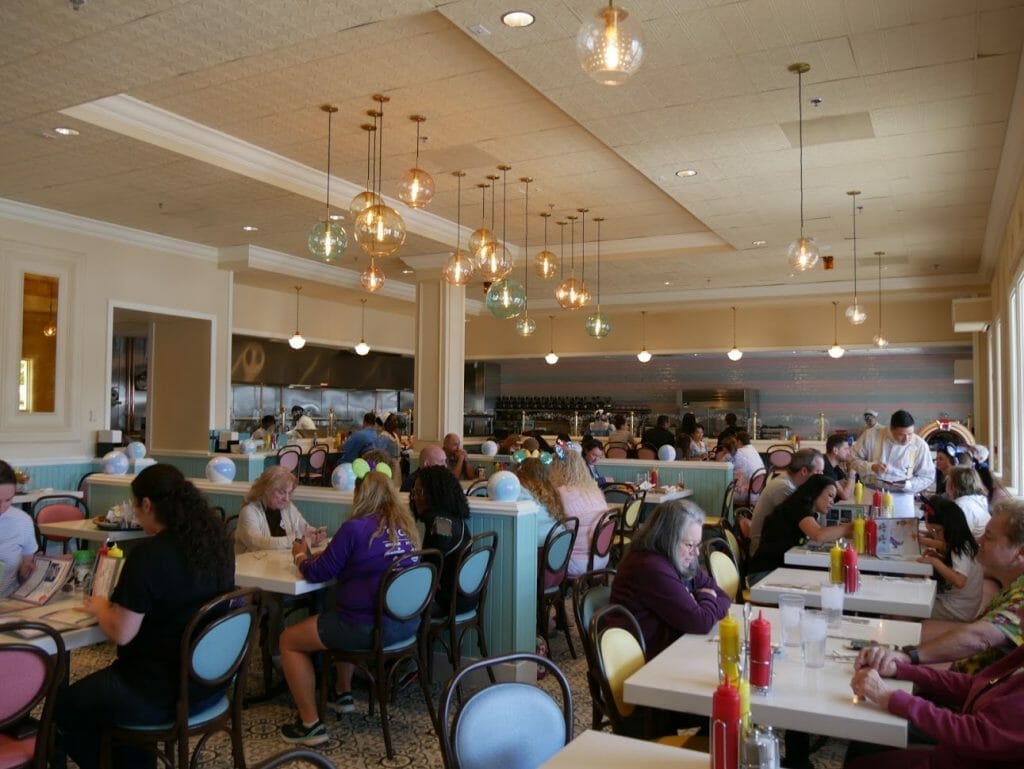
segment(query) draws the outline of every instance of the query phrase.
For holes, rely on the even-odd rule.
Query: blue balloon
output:
[[[553,455],[549,452],[541,452],[539,456],[540,462],[544,465],[550,465],[553,460]]]
[[[146,447],[142,442],[134,441],[129,443],[125,450],[125,452],[130,459],[140,459],[146,457]]]
[[[507,471],[498,471],[490,476],[487,487],[488,489],[488,497],[493,500],[503,502],[514,501],[518,499],[521,488],[520,482],[518,478],[514,473]]]
[[[116,475],[122,475],[126,474],[129,468],[129,458],[125,453],[119,450],[114,450],[107,453],[101,460],[102,469],[105,474]]]
[[[236,469],[234,462],[228,456],[219,456],[211,459],[207,464],[205,472],[207,479],[214,483],[230,483],[235,479]]]
[[[341,491],[350,491],[354,490],[356,480],[356,476],[351,463],[343,463],[336,466],[331,477],[331,483],[334,489]]]
[[[493,457],[498,453],[499,446],[495,441],[487,440],[482,443],[480,449],[482,455]]]

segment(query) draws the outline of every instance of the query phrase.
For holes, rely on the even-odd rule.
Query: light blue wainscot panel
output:
[[[43,489],[72,490],[77,489],[81,478],[86,474],[99,471],[99,460],[91,459],[46,460],[42,459],[24,460],[6,459],[13,467],[23,470],[30,475],[30,481],[25,485],[28,491]]]
[[[598,462],[598,469],[601,474],[622,482],[635,483],[637,473],[657,468],[659,485],[673,485],[681,482],[694,493],[690,499],[698,504],[708,515],[716,516],[720,513],[725,490],[734,477],[733,464],[721,462],[679,461],[666,462],[655,460],[603,459]]]
[[[255,481],[268,465],[266,461],[267,456],[275,457],[277,455],[259,453],[247,455],[220,452],[216,453],[187,451],[176,452],[157,452],[152,455],[157,461],[170,464],[178,468],[188,478],[205,478],[207,462],[216,457],[226,457],[232,460],[236,468],[235,480],[240,482]]]

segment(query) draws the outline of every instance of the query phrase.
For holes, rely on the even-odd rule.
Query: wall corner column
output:
[[[419,442],[440,442],[448,432],[462,433],[464,404],[465,312],[465,287],[449,285],[443,278],[417,283],[416,339],[414,384],[415,392],[415,432]]]

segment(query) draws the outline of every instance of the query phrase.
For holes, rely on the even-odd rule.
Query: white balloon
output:
[[[207,464],[205,473],[208,480],[214,483],[224,484],[233,482],[236,474],[236,467],[233,461],[229,458],[225,456],[219,456],[211,459]]]
[[[664,461],[674,461],[677,456],[676,448],[670,444],[664,444],[658,450],[657,455],[659,460]]]
[[[487,440],[482,443],[480,449],[482,455],[493,457],[498,453],[499,446],[495,441]]]

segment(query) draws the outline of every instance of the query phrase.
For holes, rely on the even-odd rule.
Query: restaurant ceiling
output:
[[[515,3],[538,17],[531,27],[509,30],[499,20],[510,4],[496,0],[280,0],[268,4],[232,0],[141,0],[131,3],[90,2],[77,12],[64,0],[13,0],[0,6],[0,197],[219,247],[250,244],[307,260],[306,234],[321,213],[326,127],[319,104],[337,103],[332,169],[339,183],[364,184],[366,136],[359,128],[375,92],[388,94],[383,190],[395,192],[398,176],[414,160],[415,126],[407,115],[424,113],[422,165],[435,175],[438,191],[427,217],[406,216],[411,234],[398,258],[383,261],[390,281],[415,281],[400,271],[406,260],[426,275],[451,247],[455,232],[454,167],[467,171],[462,220],[471,229],[481,222],[475,183],[504,161],[512,165],[509,179],[531,175],[531,254],[540,249],[542,209],[561,216],[582,205],[603,218],[602,300],[607,305],[677,300],[708,287],[742,296],[777,296],[818,283],[824,296],[846,291],[853,274],[846,189],[861,188],[858,253],[887,252],[887,275],[906,289],[984,284],[983,246],[1020,66],[1024,24],[1024,0],[734,0],[625,0],[643,22],[649,52],[641,71],[619,88],[600,87],[579,70],[572,45],[581,20],[600,0],[552,0]],[[807,230],[837,262],[837,269],[790,278],[784,250],[799,231],[795,84],[786,65],[802,59],[812,65],[804,81]],[[151,108],[148,122],[131,128],[69,117],[77,106],[121,93]],[[216,157],[203,142],[159,136],[166,117],[222,133],[225,153]],[[272,158],[271,152],[305,170],[308,189],[249,161]],[[507,235],[514,244],[522,243],[522,189],[509,184]],[[343,267],[360,270],[366,263],[352,244]],[[531,279],[531,307],[545,306],[539,280]],[[593,282],[594,228],[588,225],[588,276]],[[51,132],[59,124],[76,128],[80,136],[56,139]],[[682,167],[698,170],[695,178],[676,177]]]

